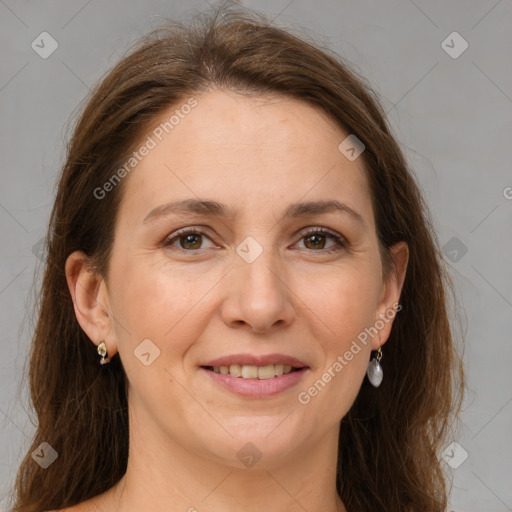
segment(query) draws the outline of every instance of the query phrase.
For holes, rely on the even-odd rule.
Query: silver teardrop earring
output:
[[[379,387],[382,381],[383,377],[383,372],[381,364],[380,366],[380,361],[382,357],[382,350],[379,346],[376,357],[371,359],[368,365],[367,370],[367,375],[370,382],[374,387]]]

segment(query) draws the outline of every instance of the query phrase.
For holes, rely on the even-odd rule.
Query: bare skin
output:
[[[78,251],[67,258],[66,273],[78,321],[95,345],[105,340],[110,358],[118,353],[129,379],[130,449],[127,472],[117,484],[105,493],[65,510],[76,512],[195,511],[346,512],[335,486],[339,424],[360,391],[372,349],[376,350],[388,340],[393,321],[389,313],[399,301],[408,259],[408,246],[403,242],[391,248],[396,268],[384,282],[372,206],[361,157],[349,162],[337,147],[348,136],[322,112],[300,101],[278,96],[252,99],[230,92],[214,90],[197,97],[198,104],[144,158],[128,177],[117,221],[112,255],[106,280],[87,270]],[[297,384],[275,395],[261,398],[242,397],[216,384],[200,366],[217,357],[240,353],[260,355],[277,353],[293,356],[310,367]],[[170,214],[144,221],[149,212],[160,205],[187,198],[218,201],[237,211],[233,218],[203,214]],[[361,215],[363,222],[340,210],[280,220],[290,203],[333,200],[344,203]],[[352,347],[359,334],[386,316],[387,321],[337,372],[333,364]],[[250,264],[235,250],[250,235],[263,251]],[[161,352],[148,366],[133,353],[146,338]],[[237,452],[248,443],[262,457],[251,468],[242,462]],[[316,394],[307,392],[327,371],[332,378]],[[329,234],[311,234],[318,227],[344,238],[344,248]],[[175,238],[177,229],[191,227],[191,233]],[[171,116],[168,112],[155,121],[154,127]]]

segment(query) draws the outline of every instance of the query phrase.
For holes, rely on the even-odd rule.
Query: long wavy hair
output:
[[[390,247],[403,239],[409,245],[409,261],[400,301],[402,309],[395,319],[382,362],[385,378],[377,390],[365,379],[354,403],[340,423],[336,489],[349,511],[440,512],[447,508],[448,480],[439,457],[457,421],[465,389],[463,360],[450,319],[450,296],[457,301],[425,200],[386,121],[386,115],[369,83],[348,62],[303,33],[277,27],[263,14],[233,5],[198,13],[189,25],[170,20],[138,41],[92,91],[79,115],[69,142],[48,227],[45,269],[34,314],[37,318],[30,351],[28,376],[32,406],[37,418],[37,430],[15,478],[13,512],[39,512],[71,506],[104,492],[118,482],[127,469],[129,437],[126,375],[118,353],[108,365],[100,366],[96,349],[77,321],[65,276],[65,261],[73,251],[84,251],[93,267],[106,278],[116,218],[126,179],[99,201],[95,194],[123,164],[156,118],[174,105],[214,87],[256,96],[271,93],[298,99],[324,111],[343,131],[356,135],[367,147],[361,156],[369,183],[384,272],[391,270]],[[58,453],[58,458],[44,470],[34,460],[31,453],[45,441]]]

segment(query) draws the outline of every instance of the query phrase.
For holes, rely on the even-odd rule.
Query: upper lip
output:
[[[274,364],[279,364],[288,365],[297,368],[307,367],[307,364],[294,357],[282,354],[269,354],[263,355],[241,354],[234,354],[225,356],[206,362],[200,366],[209,366],[214,367],[236,365],[247,365],[262,366]]]

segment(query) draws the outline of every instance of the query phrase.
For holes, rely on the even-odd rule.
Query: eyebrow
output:
[[[159,206],[150,211],[143,221],[145,223],[170,214],[186,214],[188,213],[222,217],[231,219],[235,218],[237,211],[224,204],[211,200],[185,199],[179,201],[167,203]],[[322,201],[313,201],[309,202],[293,203],[289,205],[282,216],[281,221],[290,218],[296,218],[316,214],[322,214],[337,211],[344,212],[348,214],[359,223],[366,228],[367,226],[362,215],[347,205],[337,200],[326,200]]]

